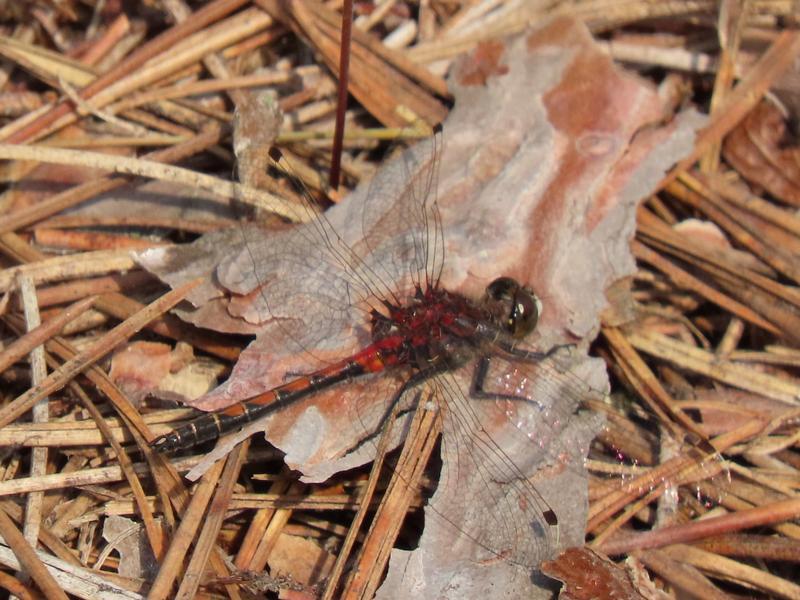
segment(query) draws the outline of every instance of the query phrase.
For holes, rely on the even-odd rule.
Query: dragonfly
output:
[[[534,292],[508,275],[496,276],[477,300],[449,290],[441,283],[446,264],[444,227],[435,194],[441,143],[438,131],[426,150],[400,156],[403,191],[388,209],[370,199],[389,195],[384,186],[397,184],[397,178],[373,179],[361,217],[361,236],[347,240],[324,213],[267,246],[245,235],[239,255],[219,266],[216,275],[226,288],[243,298],[239,316],[252,323],[271,322],[273,346],[291,345],[317,367],[305,373],[289,373],[283,383],[217,411],[207,413],[154,440],[153,447],[165,452],[184,450],[316,398],[323,393],[359,384],[389,398],[377,411],[358,402],[354,416],[365,432],[379,431],[397,403],[426,403],[440,412],[443,424],[442,451],[444,459],[438,492],[460,507],[455,513],[472,515],[469,519],[433,513],[481,551],[483,559],[499,559],[520,568],[528,575],[558,547],[562,526],[552,505],[525,474],[531,469],[507,454],[483,416],[490,405],[504,417],[504,430],[528,443],[527,462],[564,453],[554,440],[569,427],[579,402],[594,390],[569,370],[570,345],[557,345],[545,350],[533,349],[525,342],[535,330],[542,306]],[[342,335],[356,339],[354,352],[332,361],[329,348],[339,348]],[[310,316],[311,325],[295,328],[286,317],[294,309]],[[547,434],[531,439],[529,421],[536,420]],[[277,278],[267,265],[282,264],[285,275]],[[280,151],[271,151],[274,162],[284,161]],[[479,529],[464,524],[472,520],[483,521]],[[476,484],[481,493],[465,492]],[[418,156],[427,157],[423,164],[415,164]],[[350,320],[362,326],[343,327]],[[392,385],[379,385],[388,378]]]

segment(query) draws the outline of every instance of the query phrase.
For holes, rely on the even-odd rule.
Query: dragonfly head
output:
[[[533,291],[521,285],[515,280],[509,277],[499,277],[490,283],[486,289],[485,302],[487,306],[499,325],[514,338],[519,339],[523,338],[532,332],[535,328],[542,308],[541,302]]]

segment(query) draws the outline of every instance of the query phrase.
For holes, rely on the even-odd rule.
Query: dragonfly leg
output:
[[[546,352],[529,351],[514,347],[504,348],[504,351],[508,354],[516,358],[530,362],[537,362],[552,357],[560,351],[566,349],[573,350],[576,346],[572,343],[567,343],[563,344],[559,344],[552,347]]]
[[[347,453],[353,452],[367,443],[374,442],[380,435],[394,411],[395,406],[400,402],[402,397],[410,390],[422,384],[427,380],[439,373],[447,370],[446,366],[442,365],[441,366],[433,367],[415,372],[408,378],[394,395],[381,416],[378,424],[373,431],[363,438],[356,444],[347,450]],[[396,418],[415,410],[419,397],[414,399],[411,407],[397,412]]]
[[[478,359],[476,367],[473,373],[472,380],[470,387],[470,397],[482,400],[505,400],[519,402],[524,402],[535,405],[540,410],[544,410],[545,407],[539,402],[534,399],[519,395],[509,394],[504,394],[496,392],[489,392],[484,389],[484,385],[486,381],[491,360],[491,356],[483,356]]]

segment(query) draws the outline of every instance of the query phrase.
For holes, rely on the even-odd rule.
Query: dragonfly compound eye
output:
[[[487,297],[494,305],[500,305],[502,311],[500,319],[502,325],[510,335],[516,338],[522,338],[532,332],[536,326],[541,309],[541,303],[537,296],[529,289],[522,286],[515,280],[509,277],[500,277],[491,282],[486,291]]]

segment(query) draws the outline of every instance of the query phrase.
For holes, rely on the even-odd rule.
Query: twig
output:
[[[272,212],[292,220],[300,222],[308,219],[307,214],[281,198],[260,190],[193,171],[171,165],[139,159],[82,151],[55,148],[6,145],[0,144],[0,159],[27,160],[97,168],[117,173],[141,176],[172,182],[207,191],[229,199],[235,199]]]
[[[0,427],[7,425],[23,414],[42,398],[60,389],[76,375],[101,358],[124,340],[182,300],[191,290],[198,285],[200,281],[192,281],[166,294],[156,301],[110,331],[98,341],[66,363],[58,370],[52,373],[39,385],[33,387],[0,410]]]

